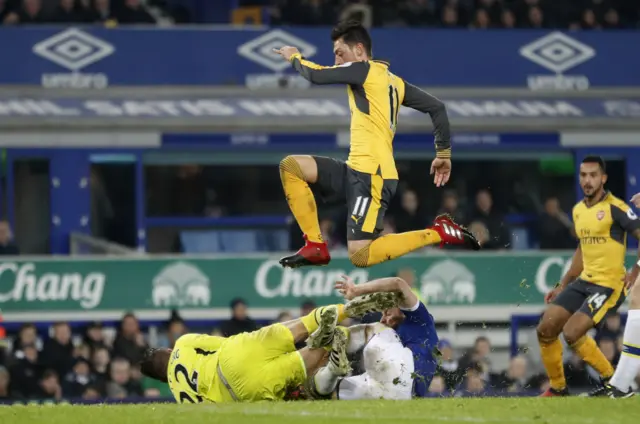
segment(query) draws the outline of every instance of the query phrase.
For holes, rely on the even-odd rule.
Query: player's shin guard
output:
[[[623,350],[616,370],[609,384],[622,391],[626,392],[630,390],[632,383],[640,371],[640,309],[629,310],[623,338]]]
[[[588,336],[584,336],[570,347],[578,354],[578,356],[598,372],[604,380],[608,379],[614,374],[614,368],[599,348],[594,339]]]
[[[556,390],[562,390],[566,388],[566,382],[564,372],[562,356],[563,349],[561,341],[557,338],[552,340],[540,339],[539,342],[541,350],[541,355],[543,363],[550,381],[551,387]]]
[[[279,166],[281,179],[286,198],[291,211],[300,227],[302,231],[307,237],[309,241],[316,243],[322,243],[323,241],[318,219],[316,202],[314,196],[305,180],[301,168],[293,156],[288,156],[281,161]]]
[[[371,244],[355,253],[351,257],[351,262],[358,267],[367,267],[400,257],[413,251],[426,246],[441,243],[441,236],[435,231],[427,229],[396,234],[389,234],[374,240]]]

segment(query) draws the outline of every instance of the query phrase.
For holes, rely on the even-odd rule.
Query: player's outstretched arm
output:
[[[451,146],[450,139],[451,135],[449,118],[444,103],[434,96],[405,81],[405,95],[402,105],[430,115],[434,129],[435,144],[438,157],[445,158],[450,158],[451,154]]]
[[[356,297],[368,294],[382,292],[394,292],[402,294],[402,299],[399,305],[401,308],[408,309],[413,308],[418,303],[418,299],[407,282],[401,278],[397,277],[392,277],[373,280],[363,284],[355,285],[353,281],[348,277],[343,275],[341,281],[336,282],[335,287],[348,301]]]
[[[368,74],[370,65],[365,62],[350,62],[343,65],[327,67],[316,64],[313,62],[303,59],[300,54],[294,54],[291,58],[291,62],[293,67],[299,74],[312,83],[321,85],[324,84],[351,84],[360,85],[364,84]]]
[[[360,85],[364,84],[368,74],[370,66],[368,62],[351,62],[341,65],[328,67],[319,65],[303,58],[300,52],[295,47],[285,46],[279,49],[274,49],[274,53],[281,55],[284,59],[290,62],[295,70],[302,76],[309,81],[315,84],[353,84]]]

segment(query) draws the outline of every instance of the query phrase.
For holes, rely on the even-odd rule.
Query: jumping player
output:
[[[286,46],[274,51],[290,63],[303,77],[315,84],[346,84],[351,114],[349,159],[345,162],[325,157],[299,155],[287,156],[280,162],[280,175],[288,204],[305,237],[305,245],[296,254],[281,259],[281,265],[292,268],[311,265],[325,265],[331,261],[328,248],[322,237],[318,221],[316,201],[309,185],[313,185],[325,201],[346,202],[348,208],[347,231],[349,257],[355,266],[366,267],[399,257],[422,247],[435,244],[455,244],[466,245],[476,250],[480,248],[474,237],[448,217],[437,217],[432,228],[399,234],[392,234],[377,238],[383,227],[383,219],[398,186],[398,174],[395,164],[392,145],[401,104],[430,115],[434,128],[436,156],[430,167],[437,187],[443,186],[450,179],[451,165],[450,127],[445,105],[440,100],[408,83],[390,71],[388,63],[373,60],[371,38],[366,29],[358,22],[346,22],[335,27],[331,34],[336,66],[324,67],[304,59],[295,47]]]
[[[373,304],[381,304],[376,298],[387,293],[399,293],[399,306],[385,310],[380,323],[354,326],[344,330],[348,335],[347,353],[354,353],[363,348],[364,374],[345,378],[348,370],[336,366],[337,361],[330,362],[311,377],[308,391],[312,397],[333,397],[339,400],[375,399],[407,400],[413,397],[425,397],[437,366],[439,353],[437,349],[438,339],[434,321],[423,303],[419,301],[406,281],[396,277],[380,279],[356,286],[345,276],[344,281],[336,282],[336,288],[348,299],[355,299],[347,304],[354,315],[361,315],[371,310]]]
[[[633,392],[630,387],[632,383],[640,373],[640,276],[634,280],[629,280],[632,285],[630,304],[623,337],[623,350],[617,367],[613,376],[608,383],[589,395],[596,397],[603,396],[613,398],[627,398],[633,396]],[[640,192],[631,199],[637,208],[640,208]],[[640,261],[638,261],[634,268],[640,267]]]
[[[562,333],[566,341],[579,357],[600,373],[604,384],[613,375],[614,369],[592,338],[586,335],[587,331],[599,324],[608,313],[615,312],[626,297],[625,279],[626,271],[624,264],[627,233],[632,233],[636,238],[640,238],[640,221],[629,206],[605,190],[604,186],[607,180],[605,162],[599,156],[588,156],[580,165],[579,178],[585,198],[573,208],[573,218],[576,233],[579,238],[579,245],[573,257],[571,267],[556,288],[547,294],[545,301],[549,304],[538,326],[537,331],[543,362],[550,380],[550,388],[542,396],[563,396],[568,395],[562,360],[562,344],[558,337]],[[636,265],[631,278],[636,279],[639,269]]]
[[[193,334],[182,336],[176,343],[174,349],[152,349],[147,351],[141,365],[143,375],[168,383],[175,398],[179,403],[191,403],[210,402],[218,403],[239,401],[282,400],[290,388],[303,384],[308,373],[314,373],[328,351],[324,348],[331,347],[341,352],[345,350],[346,338],[342,332],[335,330],[337,323],[350,315],[343,305],[333,305],[316,309],[306,316],[283,324],[277,323],[250,333],[244,333],[227,338]],[[295,344],[308,338],[306,348],[296,351]]]

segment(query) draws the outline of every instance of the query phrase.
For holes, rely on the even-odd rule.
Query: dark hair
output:
[[[230,305],[231,309],[235,309],[238,305],[248,306],[246,301],[242,298],[235,298],[231,301]]]
[[[352,20],[340,22],[332,29],[331,36],[331,40],[335,42],[337,40],[343,38],[344,43],[352,47],[359,43],[363,45],[366,52],[370,59],[373,57],[372,52],[372,40],[366,28],[360,22]]]
[[[582,161],[583,165],[585,163],[594,163],[598,164],[602,172],[602,173],[606,173],[606,164],[602,157],[597,155],[587,155]]]
[[[143,358],[139,364],[140,368],[142,374],[153,379],[158,380],[167,384],[167,370],[171,351],[167,349],[150,348],[145,350]]]

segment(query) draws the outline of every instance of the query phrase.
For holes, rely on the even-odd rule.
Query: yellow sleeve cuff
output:
[[[291,62],[296,58],[300,60],[302,60],[302,56],[301,53],[296,53],[292,55],[291,56],[289,60]]]
[[[450,159],[451,157],[451,148],[446,148],[448,149],[437,150],[436,155],[437,158]]]

